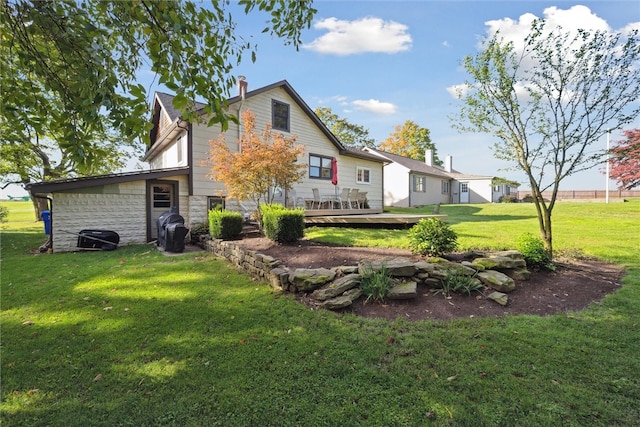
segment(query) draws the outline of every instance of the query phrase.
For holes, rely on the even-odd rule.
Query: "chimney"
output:
[[[245,96],[247,91],[248,83],[245,76],[241,75],[239,76],[238,76],[239,96],[240,96],[244,99]]]
[[[445,160],[445,171],[448,172],[452,172],[452,156],[450,155],[446,155]]]
[[[430,149],[426,149],[425,152],[425,162],[427,166],[433,166],[433,151]]]

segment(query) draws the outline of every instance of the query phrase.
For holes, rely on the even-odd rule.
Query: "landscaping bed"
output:
[[[401,316],[409,320],[467,318],[471,317],[515,315],[520,314],[547,315],[580,310],[620,288],[623,271],[620,267],[592,259],[586,260],[561,260],[557,264],[556,271],[534,271],[528,281],[516,281],[516,289],[510,293],[508,306],[502,306],[486,299],[481,293],[474,293],[470,296],[453,294],[447,299],[441,294],[435,294],[427,286],[419,285],[417,299],[388,301],[382,303],[366,302],[362,297],[346,310],[363,317],[394,319]],[[305,239],[292,244],[277,244],[263,237],[250,237],[234,242],[241,246],[277,258],[290,269],[303,268],[330,268],[347,265],[357,265],[359,261],[379,261],[390,258],[403,257],[418,261],[422,257],[412,254],[408,249],[370,247],[350,247],[321,244]],[[309,303],[307,294],[299,294],[300,302]]]

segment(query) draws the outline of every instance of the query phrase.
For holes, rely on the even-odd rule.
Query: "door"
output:
[[[168,211],[174,206],[179,210],[178,201],[178,181],[166,181],[158,180],[156,181],[147,181],[147,232],[148,240],[152,240],[157,239],[157,228],[156,224],[159,216]]]
[[[460,203],[469,203],[469,190],[468,183],[466,182],[461,182],[460,185]]]

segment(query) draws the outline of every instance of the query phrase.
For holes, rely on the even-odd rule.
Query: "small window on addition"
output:
[[[290,110],[289,105],[276,100],[272,100],[272,129],[290,132]]]
[[[358,166],[357,171],[356,182],[359,184],[370,184],[371,182],[371,170],[367,168],[359,167]]]
[[[225,208],[225,197],[221,196],[210,196],[207,198],[208,206],[208,210],[224,210]]]

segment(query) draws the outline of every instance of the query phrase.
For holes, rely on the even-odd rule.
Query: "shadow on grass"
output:
[[[527,220],[538,217],[534,211],[531,215],[520,215],[504,213],[497,215],[481,215],[477,213],[483,210],[479,207],[472,205],[447,205],[441,207],[441,212],[447,216],[446,222],[450,224],[466,223],[471,222],[489,222],[504,221]]]

